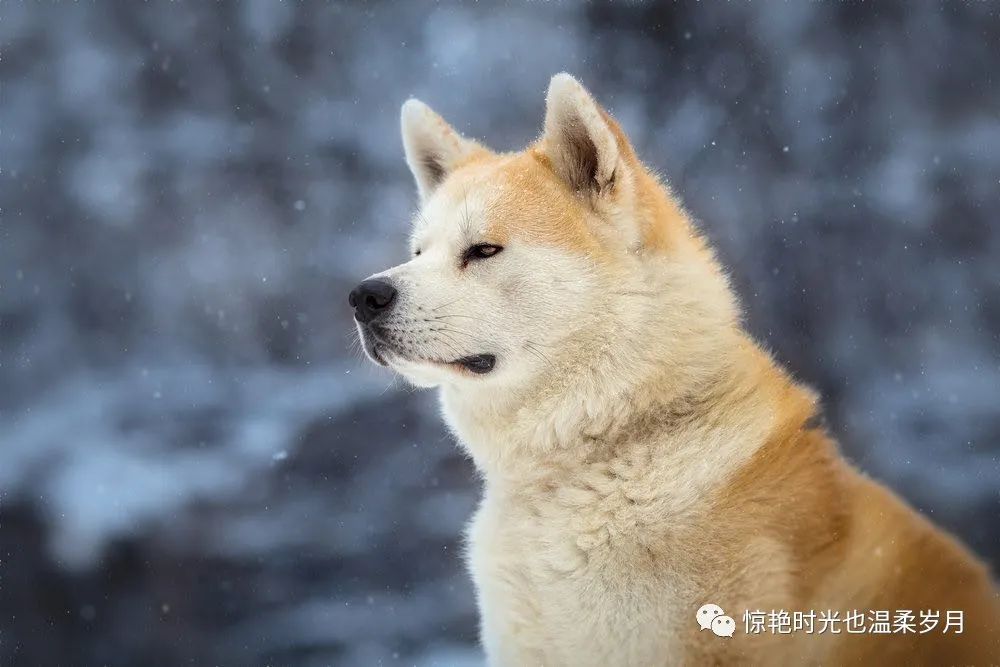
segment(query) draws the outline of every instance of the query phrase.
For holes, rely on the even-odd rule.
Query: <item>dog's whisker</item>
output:
[[[432,308],[430,312],[435,312],[440,309],[446,307],[453,305],[467,298],[463,295],[450,302],[440,305],[434,308]]]

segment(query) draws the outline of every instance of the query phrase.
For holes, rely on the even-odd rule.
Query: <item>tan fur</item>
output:
[[[380,275],[405,287],[393,324],[397,339],[384,350],[388,363],[418,384],[440,387],[444,416],[483,474],[484,495],[468,534],[468,559],[482,613],[482,640],[491,665],[918,664],[988,665],[1000,663],[1000,605],[987,570],[957,542],[845,462],[826,432],[814,424],[819,409],[813,392],[793,381],[742,329],[734,296],[712,252],[668,190],[640,163],[623,132],[573,79],[559,74],[550,87],[545,135],[523,153],[496,155],[477,146],[453,162],[441,183],[419,172],[422,156],[407,150],[425,201],[413,238],[420,257]],[[965,610],[965,634],[744,634],[743,610],[940,610]],[[732,639],[699,630],[694,613],[706,602],[721,605],[740,627]],[[434,358],[498,350],[497,371],[476,378]],[[434,114],[431,122],[404,118],[404,136],[443,133],[447,146],[468,146]],[[454,259],[470,241],[504,245],[504,254],[471,268]]]

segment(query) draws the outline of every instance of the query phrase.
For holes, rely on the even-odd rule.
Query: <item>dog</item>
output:
[[[421,202],[413,223],[410,261],[367,278],[349,296],[366,355],[421,387],[439,387],[443,417],[482,475],[483,497],[467,532],[467,563],[477,591],[482,643],[490,665],[865,664],[1000,664],[1000,602],[989,572],[966,548],[844,460],[824,426],[815,392],[793,380],[743,328],[738,302],[714,253],[671,191],[640,160],[620,126],[573,76],[558,73],[549,84],[542,137],[521,153],[496,153],[457,132],[426,105],[412,98],[402,106],[402,139]]]

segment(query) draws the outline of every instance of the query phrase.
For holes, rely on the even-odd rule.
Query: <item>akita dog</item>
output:
[[[492,665],[843,664],[1000,664],[1000,603],[988,571],[969,551],[845,461],[823,426],[814,392],[796,382],[743,330],[736,298],[711,250],[676,198],[639,159],[620,127],[573,77],[560,73],[550,81],[542,138],[521,153],[496,153],[462,136],[423,103],[411,99],[402,106],[402,142],[422,200],[412,228],[412,259],[364,280],[350,295],[364,348],[374,361],[392,368],[420,387],[439,387],[443,416],[483,476],[483,498],[468,531],[468,564],[478,592],[482,644]]]

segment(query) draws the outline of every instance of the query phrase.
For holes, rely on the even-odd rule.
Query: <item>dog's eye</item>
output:
[[[421,255],[421,251],[420,249],[416,249],[413,253],[413,256],[416,257]]]
[[[486,259],[494,256],[504,249],[500,246],[491,244],[476,244],[467,249],[463,256],[463,265],[473,261]]]

